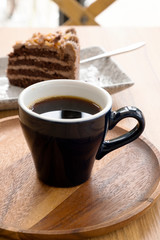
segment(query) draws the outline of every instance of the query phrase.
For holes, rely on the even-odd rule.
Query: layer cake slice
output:
[[[10,84],[15,85],[21,87],[26,87],[32,84],[42,81],[53,79],[79,79],[79,71],[80,51],[79,40],[77,36],[76,32],[74,28],[70,28],[64,32],[58,31],[54,33],[50,33],[45,35],[40,33],[36,33],[29,39],[25,43],[17,42],[13,47],[13,51],[9,55],[7,74]]]

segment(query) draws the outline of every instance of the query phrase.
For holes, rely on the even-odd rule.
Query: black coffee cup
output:
[[[135,107],[124,107],[116,111],[112,111],[112,99],[109,93],[103,89],[92,84],[76,80],[50,80],[32,85],[22,91],[18,99],[19,107],[19,115],[20,121],[24,135],[30,149],[36,168],[38,178],[46,184],[57,187],[69,187],[78,185],[88,180],[91,174],[91,173],[95,159],[99,160],[105,155],[112,151],[133,141],[140,136],[144,129],[145,125],[145,121],[142,112]],[[66,118],[59,119],[48,117],[32,111],[31,106],[36,102],[40,100],[58,96],[69,96],[79,98],[86,99],[100,106],[100,111],[92,115],[83,118],[77,117],[79,118],[64,119]],[[118,138],[106,141],[104,140],[108,130],[110,130],[121,120],[128,117],[131,117],[136,119],[138,123],[132,130],[123,135],[118,137]]]

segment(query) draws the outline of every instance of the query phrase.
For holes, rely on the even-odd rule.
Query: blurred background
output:
[[[0,27],[57,27],[63,23],[62,17],[66,18],[60,11],[58,5],[52,0],[0,0]],[[104,26],[160,26],[160,0],[116,0],[107,8],[98,15],[95,20],[99,25]],[[95,1],[93,0],[80,0],[83,5],[87,7]],[[67,2],[69,0],[63,0]]]

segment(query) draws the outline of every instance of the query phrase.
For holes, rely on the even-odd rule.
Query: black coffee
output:
[[[47,117],[57,119],[65,119],[84,118],[93,115],[101,111],[101,107],[97,104],[89,100],[81,98],[69,96],[59,96],[57,97],[53,97],[46,99],[40,101],[31,106],[32,111]]]

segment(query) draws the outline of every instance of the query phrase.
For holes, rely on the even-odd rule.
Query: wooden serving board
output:
[[[85,183],[79,186],[71,188],[56,188],[45,185],[37,179],[35,169],[30,152],[27,146],[21,130],[18,117],[11,117],[0,121],[0,236],[10,239],[28,239],[32,240],[41,239],[45,240],[56,239],[82,239],[101,235],[118,228],[126,224],[131,220],[138,216],[151,206],[160,193],[160,168],[159,164],[160,158],[160,154],[152,144],[143,137],[109,154],[101,160],[95,162],[91,178]],[[109,139],[126,132],[122,128],[116,127],[114,131],[110,131]]]

